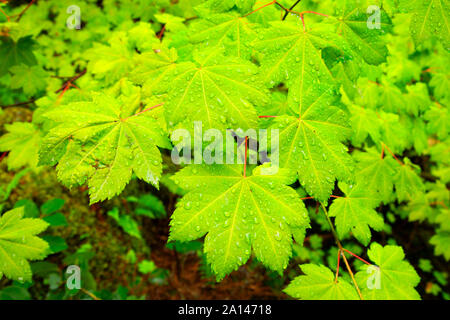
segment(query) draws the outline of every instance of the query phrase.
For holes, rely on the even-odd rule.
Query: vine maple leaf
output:
[[[11,80],[11,88],[14,89],[22,88],[23,92],[28,96],[33,96],[41,91],[45,90],[47,83],[48,75],[46,71],[41,67],[36,65],[34,66],[28,66],[24,64],[19,64],[21,65],[14,66],[10,68],[10,72],[13,74]]]
[[[256,24],[250,23],[247,19],[235,14],[214,14],[206,16],[202,19],[194,22],[190,28],[190,41],[196,44],[203,43],[210,47],[217,46],[223,48],[225,55],[239,57],[245,59],[250,59],[252,51],[251,42],[257,37]]]
[[[214,11],[218,12],[222,12],[227,11],[231,9],[235,6],[241,11],[244,12],[248,11],[252,8],[255,3],[256,0],[207,0],[204,4],[205,7],[209,8]]]
[[[403,201],[412,200],[415,195],[424,191],[425,189],[421,179],[417,174],[416,171],[420,172],[420,167],[412,163],[408,158],[403,158],[404,165],[398,167],[397,173],[394,179],[395,190],[397,198],[400,202]]]
[[[257,79],[258,68],[253,64],[242,59],[223,56],[221,50],[194,52],[195,64],[191,63],[189,68],[172,81],[172,87],[168,94],[167,101],[165,105],[166,118],[170,127],[180,127],[188,129],[192,129],[195,121],[201,121],[205,129],[223,129],[231,127],[245,129],[257,127],[257,115],[254,105],[266,105],[269,100],[266,89]]]
[[[270,269],[280,272],[287,266],[291,253],[293,227],[305,230],[309,225],[309,219],[304,204],[299,198],[295,190],[287,186],[295,181],[295,176],[288,170],[280,169],[277,175],[261,175],[261,167],[254,168],[252,176],[243,176],[243,165],[192,165],[183,169],[172,178],[185,189],[190,190],[177,205],[171,221],[170,240],[189,241],[202,237],[206,234],[204,250],[208,261],[219,280],[229,273],[245,263],[249,258],[253,249],[257,259]]]
[[[147,112],[135,113],[139,105],[135,104],[140,100],[137,95],[116,98],[107,93],[94,93],[92,101],[71,103],[46,113],[46,117],[55,121],[59,125],[51,130],[44,139],[40,152],[40,165],[53,165],[58,162],[58,178],[68,187],[84,184],[87,180],[90,190],[91,203],[109,199],[122,191],[131,178],[133,172],[141,179],[157,187],[162,170],[160,150],[156,146],[169,148],[170,144],[156,120]]]
[[[28,260],[34,260],[43,259],[47,254],[49,247],[48,243],[36,236],[48,227],[48,223],[40,219],[23,218],[24,214],[24,207],[14,209],[3,214],[0,218],[0,280],[4,274],[8,278],[21,281],[31,281],[32,272]]]
[[[344,40],[338,37],[334,31],[334,27],[327,24],[317,24],[310,30],[304,31],[300,25],[295,23],[286,21],[282,22],[271,22],[271,27],[258,33],[260,38],[253,42],[253,46],[264,55],[261,60],[261,78],[268,87],[273,87],[283,82],[290,82],[295,79],[299,85],[308,84],[315,81],[320,80],[331,83],[333,79],[331,72],[322,57],[322,49],[330,47],[341,53],[343,57],[348,57],[348,48]]]
[[[336,14],[337,33],[345,39],[349,45],[354,55],[358,56],[368,64],[377,65],[385,61],[388,51],[382,36],[387,33],[393,28],[390,20],[384,10],[380,10],[380,19],[379,28],[368,29],[368,18],[369,16],[366,12],[369,7],[374,4],[374,1],[365,0],[359,1],[356,5],[354,0],[344,0],[336,3]]]
[[[450,231],[448,230],[439,230],[432,238],[431,236],[430,243],[435,246],[435,254],[438,255],[443,255],[446,260],[449,261],[450,259]]]
[[[167,48],[166,46],[158,45],[156,49],[142,54],[135,58],[137,66],[134,70],[130,77],[134,82],[142,86],[142,92],[144,97],[149,97],[166,93],[170,90],[173,81],[179,74],[184,72],[193,66],[189,63],[178,62],[178,57],[177,50],[173,48]]]
[[[355,176],[357,184],[365,185],[364,186],[368,192],[374,192],[379,193],[377,197],[381,199],[384,203],[388,203],[393,196],[394,176],[395,178],[397,164],[392,157],[388,157],[388,156],[381,158],[379,153],[374,149],[372,148],[367,150],[369,152],[359,152],[353,154],[354,159],[358,162],[356,168],[357,168]]]
[[[11,38],[2,36],[0,39],[0,55],[2,59],[0,63],[0,78],[7,73],[10,67],[21,63],[30,66],[37,64],[37,60],[32,51],[32,49],[34,42],[31,36],[27,36],[19,39],[15,41]]]
[[[405,256],[402,248],[398,246],[394,246],[388,245],[383,247],[377,243],[372,243],[367,253],[370,259],[377,265],[375,266],[362,265],[361,270],[355,276],[364,298],[372,300],[417,300],[421,298],[414,288],[419,284],[420,278],[410,263],[404,260]]]
[[[444,0],[400,0],[400,8],[413,14],[410,27],[412,38],[417,46],[432,36],[437,36],[446,49],[450,47],[450,5],[448,1]]]
[[[276,118],[271,128],[279,130],[279,142],[280,162],[281,166],[295,170],[298,174],[301,185],[306,189],[308,193],[321,201],[326,201],[334,188],[334,183],[336,178],[343,181],[351,181],[353,174],[353,162],[342,142],[351,136],[351,132],[346,114],[337,106],[337,97],[332,87],[322,84],[306,88],[298,95],[291,96],[290,108],[299,116],[283,116]]]
[[[348,186],[344,184],[339,184],[340,189],[344,192],[345,196],[335,199],[329,209],[329,215],[332,217],[336,217],[335,221],[337,232],[342,238],[351,232],[362,244],[366,245],[370,242],[371,236],[370,227],[377,231],[381,231],[384,226],[384,222],[382,216],[377,213],[374,209],[380,204],[380,200],[370,194],[364,186],[360,185],[352,186]]]
[[[360,107],[356,105],[350,105],[349,109],[351,113],[351,117],[350,120],[352,124],[353,133],[351,141],[354,145],[359,146],[369,137],[371,138],[373,142],[378,143],[381,141],[381,136],[380,129],[381,131],[382,120],[378,118],[376,113],[374,110]]]
[[[296,277],[283,292],[295,298],[303,300],[359,300],[358,294],[353,286],[341,277],[340,276],[336,282],[332,271],[324,265],[305,264],[300,266],[301,270],[306,274]]]
[[[10,151],[7,162],[9,171],[10,170],[18,169],[27,165],[35,168],[38,163],[38,155],[37,151],[42,137],[41,133],[34,124],[25,122],[14,122],[16,123],[4,125],[8,133],[0,137],[0,151],[4,152],[6,151]]]

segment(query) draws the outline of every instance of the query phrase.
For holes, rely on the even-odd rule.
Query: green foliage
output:
[[[17,208],[3,214],[0,218],[0,278],[4,275],[8,278],[20,281],[31,281],[32,274],[29,263],[30,260],[39,260],[45,258],[48,252],[49,246],[45,241],[36,236],[47,228],[48,224],[41,219],[24,218],[24,208]]]
[[[4,113],[18,109],[28,109],[26,116],[5,125],[0,144],[9,171],[27,168],[38,173],[46,166],[55,166],[59,182],[72,189],[86,184],[91,204],[115,199],[135,177],[143,182],[138,189],[126,188],[125,208],[104,203],[99,205],[129,236],[147,239],[141,220],[170,217],[169,245],[179,252],[190,245],[183,242],[204,238],[203,250],[194,245],[219,281],[252,258],[281,275],[292,258],[305,260],[300,274],[284,291],[298,299],[420,299],[415,288],[420,280],[413,267],[405,260],[402,241],[397,222],[429,225],[422,244],[436,253],[436,259],[450,259],[449,170],[450,131],[448,106],[450,101],[449,54],[449,2],[444,0],[303,1],[286,13],[295,1],[213,0],[103,1],[100,7],[96,1],[80,1],[83,23],[79,31],[66,28],[68,1],[37,1],[29,6],[2,5],[0,25],[0,104]],[[47,244],[35,236],[48,225],[63,227],[70,222],[61,212],[62,200],[47,202],[39,209],[22,199],[25,209],[16,209],[1,216],[0,247],[8,255],[0,259],[0,273],[12,279],[31,280],[30,260],[43,258],[47,252],[60,253],[68,247],[62,236],[46,234]],[[215,128],[223,137],[231,130],[244,139],[238,129],[279,129],[279,140],[271,136],[273,144],[252,146],[235,138],[230,146],[242,156],[236,164],[185,163],[181,168],[171,162],[170,151],[177,151],[169,139],[178,128],[197,134],[195,123],[201,121],[201,132]],[[152,281],[162,281],[155,264],[128,247],[124,259]],[[348,254],[348,247],[362,256],[367,255],[374,265],[363,265],[354,280],[351,270],[360,265],[346,262],[340,277],[330,270],[339,266],[335,253]],[[66,256],[65,263],[78,263],[87,269],[94,254],[89,243]],[[2,192],[1,206],[7,206],[11,193],[25,174],[21,173]],[[12,250],[19,244],[19,228],[30,225],[23,242],[34,249]],[[14,287],[0,291],[0,297],[27,296],[28,292]],[[339,247],[327,250],[321,232],[331,233]],[[280,167],[276,174],[263,175],[262,171],[279,156]],[[368,8],[373,5],[380,6],[380,25],[371,28],[377,21]],[[63,278],[54,272],[49,285],[57,289]],[[254,155],[267,152],[267,159],[248,164]],[[194,154],[212,150],[207,144],[194,147]],[[121,287],[109,297],[129,297]],[[84,280],[95,289],[94,277],[89,272]],[[438,287],[431,289],[432,294],[449,295]],[[446,277],[436,272],[437,282],[442,286]],[[15,231],[2,240],[2,229]],[[151,195],[159,187],[163,197]]]
[[[348,186],[340,185],[341,190],[345,193],[345,197],[335,199],[329,210],[329,215],[332,217],[336,217],[335,222],[338,234],[342,237],[351,232],[355,238],[365,245],[366,245],[370,242],[371,236],[369,226],[377,231],[381,231],[384,225],[383,218],[374,209],[379,206],[380,200],[369,196],[367,196],[367,189],[361,184],[354,186]]]
[[[144,112],[138,112],[139,91],[129,96],[122,95],[117,97],[102,93],[93,94],[92,102],[76,102],[46,113],[46,117],[62,124],[51,130],[44,140],[40,155],[40,164],[54,164],[58,161],[58,170],[61,181],[69,186],[81,184],[88,180],[90,188],[91,203],[111,198],[122,191],[131,178],[133,172],[141,179],[158,187],[162,169],[160,152],[156,146],[167,147],[166,139],[160,131],[156,120]]]
[[[248,260],[253,249],[257,259],[273,270],[280,272],[285,268],[291,255],[292,237],[293,229],[306,229],[309,225],[309,220],[304,206],[293,189],[286,187],[296,179],[289,171],[281,171],[276,175],[260,175],[260,168],[254,168],[252,176],[247,177],[243,175],[241,165],[229,165],[220,167],[200,166],[193,165],[186,168],[175,175],[174,179],[184,188],[191,191],[181,200],[172,216],[170,239],[186,241],[195,239],[206,235],[205,242],[205,250],[207,258],[219,280],[227,274],[243,264]]]
[[[402,248],[397,246],[382,246],[376,243],[372,243],[367,253],[370,259],[375,263],[375,267],[370,270],[370,266],[364,265],[361,269],[355,276],[359,285],[362,289],[362,294],[366,299],[375,300],[400,300],[421,299],[414,287],[419,283],[420,279],[418,275],[410,263],[404,260],[405,255]],[[374,287],[367,285],[372,281],[380,283],[378,289],[375,282]],[[373,280],[369,279],[371,276]]]
[[[306,264],[299,266],[305,275],[300,276],[293,280],[285,290],[286,293],[295,298],[303,300],[357,300],[358,296],[352,285],[345,280],[341,278],[336,282],[332,271],[323,265]]]

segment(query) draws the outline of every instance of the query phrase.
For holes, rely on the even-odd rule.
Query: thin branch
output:
[[[361,300],[364,300],[364,298],[363,298],[360,290],[357,284],[353,273],[350,267],[346,257],[345,258],[345,254],[342,254],[343,259],[345,263],[347,269],[355,286],[359,296]]]
[[[336,272],[335,281],[336,284],[338,280],[339,271],[340,263],[340,257],[342,252],[339,248],[338,250],[337,266]]]
[[[92,298],[92,299],[97,301],[101,300],[103,300],[97,297],[97,296],[83,288],[81,288],[81,291],[87,295]]]
[[[325,214],[327,220],[329,224],[336,243],[339,249],[339,250],[343,251],[344,249],[339,239],[336,231],[333,224],[330,219],[327,211],[324,204],[321,201],[321,205]],[[347,269],[351,277],[353,283],[356,289],[361,300],[364,300],[353,273],[347,260],[344,254],[342,256]]]
[[[21,11],[17,17],[16,22],[19,22],[22,17],[24,14],[35,1],[36,0],[32,0],[26,7],[27,8],[23,8],[25,9]]]
[[[241,17],[244,18],[254,13],[255,13],[260,10],[264,8],[272,5],[276,3],[277,3],[277,1],[273,1],[271,2],[266,4],[261,7],[260,7],[249,13],[244,15],[244,16]]]
[[[6,151],[5,153],[4,151],[0,157],[0,164],[4,159],[9,153],[9,151]]]
[[[344,248],[343,249],[343,250],[350,254],[361,261],[368,265],[373,265],[352,252]]]
[[[291,11],[303,0],[297,0],[289,9],[289,11],[286,11],[286,12],[282,19],[284,21],[287,17],[290,11]]]
[[[384,146],[393,157],[400,165],[404,166],[404,164],[401,160],[400,161],[397,157],[389,148],[387,145],[382,142],[381,141],[382,145],[383,146]]]
[[[159,40],[162,40],[162,37],[166,29],[166,24],[165,24],[160,32],[157,37]]]
[[[5,15],[6,18],[8,22],[10,22],[10,18],[2,8],[0,6],[0,12]]]
[[[132,117],[135,117],[147,112],[162,106],[164,105],[164,103],[160,103],[160,104],[150,107],[142,111],[128,117],[123,120],[125,120]]]
[[[0,107],[1,108],[17,107],[33,103],[34,101],[35,103],[35,99],[31,99],[31,100],[24,102],[17,103],[9,105],[1,106]]]

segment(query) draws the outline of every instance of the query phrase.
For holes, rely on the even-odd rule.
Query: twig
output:
[[[78,74],[72,77],[67,81],[65,82],[61,88],[54,92],[57,93],[66,89],[67,87],[74,86],[74,84],[73,83],[81,77],[86,74],[87,70],[88,69],[85,69]]]
[[[401,160],[400,161],[397,157],[389,148],[387,145],[382,142],[381,141],[382,145],[383,146],[384,146],[393,157],[400,165],[404,166],[404,164]]]
[[[138,116],[142,114],[152,110],[156,108],[160,107],[164,105],[164,103],[160,103],[160,104],[153,106],[142,111],[130,116],[127,118],[125,120],[132,117]]]
[[[97,301],[101,300],[103,300],[97,297],[97,296],[83,288],[81,288],[81,291],[87,295],[92,298],[92,299]]]
[[[157,37],[159,40],[162,40],[162,37],[166,29],[166,24],[165,24],[160,32]]]
[[[286,11],[286,12],[282,19],[284,21],[287,17],[290,11],[291,11],[303,0],[297,0],[289,9],[289,11]]]
[[[260,10],[264,8],[274,4],[278,2],[277,1],[273,1],[271,2],[266,4],[261,7],[260,7],[249,13],[244,15],[244,16],[241,17],[244,18],[254,13],[255,13]]]
[[[9,151],[6,151],[5,153],[4,151],[0,157],[0,164],[4,159],[7,155],[8,155]]]
[[[320,203],[322,207],[325,214],[327,220],[329,224],[336,243],[339,249],[339,250],[343,251],[344,249],[339,239],[336,231],[329,217],[326,209],[323,203]],[[358,286],[356,280],[345,255],[342,255],[344,262],[349,273],[351,277],[353,283],[361,300],[365,300],[364,299]]]
[[[0,6],[0,12],[4,14],[8,22],[10,22],[10,18],[2,8]]]
[[[340,263],[340,259],[341,253],[342,253],[340,249],[338,249],[338,253],[337,266],[335,279],[335,283],[337,283],[338,279],[339,271]]]
[[[24,14],[35,1],[36,0],[32,0],[26,7],[27,8],[23,8],[25,9],[21,11],[17,17],[16,22],[19,22],[22,17]]]
[[[31,99],[31,100],[24,102],[17,103],[9,105],[1,106],[0,107],[1,108],[16,107],[25,105],[30,104],[36,101],[34,100],[36,99]]]
[[[373,265],[352,252],[344,248],[343,249],[343,250],[350,254],[361,261],[368,265]]]

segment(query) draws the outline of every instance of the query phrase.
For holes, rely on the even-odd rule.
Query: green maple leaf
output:
[[[283,292],[295,298],[303,300],[359,300],[358,294],[352,285],[340,277],[338,279],[335,283],[335,277],[330,269],[323,265],[305,264],[300,266],[301,270],[306,274],[296,277]]]
[[[125,33],[119,33],[113,34],[113,37],[109,41],[109,45],[97,44],[86,53],[87,57],[90,61],[88,67],[90,71],[100,79],[104,79],[107,84],[111,84],[128,75],[132,68],[133,64],[133,52],[128,44],[128,39]]]
[[[435,96],[439,99],[445,99],[443,98],[449,99],[450,97],[450,77],[448,73],[448,72],[443,73],[437,72],[432,75],[432,78],[430,82],[430,86],[433,87]]]
[[[253,6],[256,0],[207,0],[204,4],[204,6],[216,12],[223,12],[232,9],[235,5],[240,11],[245,12],[249,11]]]
[[[403,158],[404,165],[398,167],[397,174],[394,179],[395,190],[397,197],[400,202],[409,200],[413,199],[415,195],[424,191],[424,186],[421,179],[417,174],[416,171],[420,172],[420,167],[412,163],[408,158]]]
[[[150,52],[157,47],[159,41],[156,37],[154,32],[151,28],[150,24],[142,23],[126,32],[120,31],[113,33],[109,40],[107,45],[97,43],[85,53],[89,61],[88,68],[97,78],[102,80],[107,84],[111,85],[122,78],[129,76],[135,65],[135,61],[133,58],[137,55],[136,51],[143,52]]]
[[[58,162],[58,178],[66,185],[70,187],[88,182],[90,190],[91,203],[109,199],[122,191],[131,178],[133,172],[141,179],[158,187],[162,169],[160,152],[157,146],[166,148],[170,146],[156,119],[152,118],[151,111],[147,112],[137,113],[139,98],[139,94],[128,97],[121,96],[116,98],[106,93],[94,93],[92,101],[71,103],[46,113],[46,117],[55,121],[59,125],[51,130],[44,139],[40,152],[40,165],[53,165]]]
[[[380,155],[375,149],[372,148],[367,150],[367,152],[355,153],[353,156],[358,163],[356,167],[357,168],[355,176],[357,184],[364,185],[368,192],[374,192],[379,193],[377,197],[381,199],[383,203],[387,203],[392,199],[393,195],[394,178],[396,173],[397,164],[392,157],[385,156],[382,159]]]
[[[385,42],[381,36],[387,33],[391,30],[391,22],[389,18],[383,10],[380,11],[380,28],[368,29],[368,20],[369,16],[366,12],[370,6],[376,4],[371,0],[365,0],[359,1],[355,4],[355,0],[344,0],[336,3],[336,10],[338,14],[336,17],[337,33],[345,39],[349,45],[353,53],[369,64],[377,65],[385,61],[387,56],[388,51]]]
[[[434,105],[425,113],[424,118],[428,121],[427,128],[429,133],[436,134],[438,138],[442,140],[446,139],[449,135],[450,131],[450,125],[449,127],[450,119],[450,115],[447,107],[439,105],[437,106]]]
[[[138,84],[143,85],[142,90],[144,96],[149,96],[167,93],[171,89],[172,81],[181,73],[183,73],[192,66],[190,63],[177,63],[178,57],[176,49],[172,48],[170,49],[164,46],[158,45],[155,50],[143,53],[135,59],[138,66],[130,76],[132,80]]]
[[[443,255],[446,260],[450,260],[450,231],[446,230],[448,231],[439,231],[430,239],[430,243],[435,246],[435,254],[438,255]]]
[[[250,23],[247,19],[235,14],[218,14],[214,15],[211,15],[193,23],[190,29],[190,41],[196,44],[202,43],[210,47],[216,46],[224,48],[224,54],[237,57],[250,60],[252,51],[251,42],[257,37],[256,24]]]
[[[197,64],[191,63],[189,68],[172,81],[171,86],[165,106],[166,118],[170,127],[179,127],[192,130],[194,121],[201,121],[205,130],[212,128],[223,129],[231,127],[245,129],[257,127],[258,118],[254,105],[265,105],[269,100],[266,90],[257,78],[258,68],[250,62],[237,58],[225,57],[217,50],[193,53]]]
[[[370,136],[374,143],[379,143],[381,139],[381,135],[380,131],[382,122],[377,116],[376,112],[374,110],[360,107],[355,105],[349,107],[351,114],[350,122],[351,121],[353,132],[352,139],[352,143],[357,146],[361,145]]]
[[[21,65],[11,67],[9,71],[13,74],[11,80],[11,88],[14,89],[22,88],[24,93],[28,96],[34,96],[35,94],[45,90],[47,83],[48,74],[43,70],[41,66],[28,66],[23,64],[19,64]]]
[[[420,112],[426,111],[431,104],[428,91],[428,87],[423,83],[415,83],[417,84],[407,86],[406,88],[408,92],[406,96],[406,108],[409,113],[417,117]]]
[[[243,165],[222,165],[218,166],[204,165],[192,165],[183,169],[172,178],[185,189],[189,191],[178,204],[171,221],[170,240],[188,241],[196,239],[206,235],[204,249],[208,262],[212,265],[212,269],[219,280],[229,273],[245,263],[250,257],[252,249],[257,259],[270,269],[280,272],[287,266],[292,250],[292,227],[305,230],[309,225],[309,219],[304,205],[294,190],[287,186],[295,181],[295,176],[288,170],[280,169],[277,175],[261,175],[260,167],[253,169],[253,175],[243,177]]]
[[[381,83],[382,88],[380,91],[380,99],[379,103],[383,108],[384,111],[390,112],[394,113],[399,114],[405,111],[407,102],[404,96],[401,91],[397,86],[392,84],[387,81],[383,80],[382,85]]]
[[[297,80],[297,90],[301,90],[298,86],[308,86],[312,83],[321,80],[325,82],[332,83],[333,79],[331,72],[322,57],[322,50],[329,47],[333,48],[343,56],[347,57],[348,48],[344,40],[339,38],[334,32],[334,28],[330,25],[324,24],[317,24],[311,30],[303,31],[302,26],[298,24],[286,21],[282,22],[271,22],[271,27],[260,32],[257,40],[254,41],[253,46],[264,55],[261,61],[261,78],[268,87],[273,87],[282,82],[290,82],[293,80]]]
[[[353,162],[342,142],[350,136],[351,132],[346,115],[337,105],[337,97],[332,87],[324,85],[318,85],[305,88],[299,95],[293,94],[290,98],[290,108],[299,116],[283,116],[276,118],[271,128],[279,130],[279,142],[280,162],[281,166],[297,171],[301,185],[305,188],[308,193],[322,201],[326,201],[331,193],[336,179],[346,181],[351,181],[353,174]]]
[[[45,230],[49,226],[46,222],[40,219],[23,218],[24,214],[24,207],[14,209],[3,214],[0,218],[0,279],[4,275],[8,278],[21,281],[31,281],[32,272],[28,261],[42,259],[46,256],[49,248],[47,242],[35,236]]]
[[[401,154],[407,148],[411,145],[410,138],[411,140],[410,133],[405,122],[405,118],[393,113],[387,113],[380,111],[382,112],[378,112],[379,117],[382,122],[381,129],[381,141],[388,142],[392,152]]]
[[[405,9],[413,14],[410,27],[411,33],[416,46],[418,46],[424,41],[428,39],[432,36],[436,36],[441,41],[445,48],[450,48],[450,3],[446,0],[401,0],[400,5],[401,9]]]
[[[355,276],[364,298],[371,300],[417,300],[421,298],[414,287],[418,285],[420,278],[410,263],[404,260],[405,256],[402,248],[398,246],[394,246],[388,245],[383,247],[377,243],[372,243],[368,252],[369,259],[374,262],[376,266],[362,265],[361,270]]]
[[[30,66],[36,64],[37,62],[36,58],[32,52],[32,48],[34,43],[30,36],[26,36],[28,37],[21,38],[16,42],[10,38],[6,37],[0,37],[0,55],[2,58],[0,62],[0,77],[4,75],[8,72],[9,68],[15,65],[22,63]]]
[[[377,213],[374,209],[380,204],[380,200],[373,196],[364,186],[365,185],[348,186],[344,184],[339,184],[340,189],[344,192],[345,196],[335,199],[329,209],[329,215],[332,217],[336,217],[335,222],[337,231],[340,237],[344,237],[351,232],[355,238],[359,240],[362,244],[366,245],[370,242],[371,236],[370,227],[377,231],[381,231],[384,226],[384,222],[382,216]]]
[[[41,141],[41,132],[32,123],[24,122],[17,122],[5,125],[7,133],[0,138],[0,151],[10,151],[7,162],[9,170],[14,170],[26,166],[36,167],[38,162],[38,155],[39,145]]]

